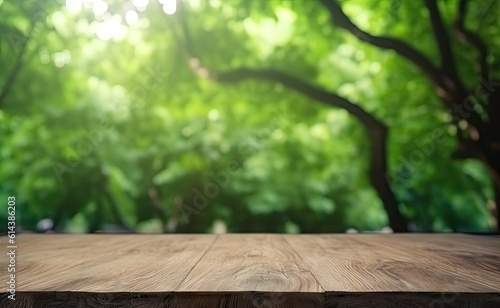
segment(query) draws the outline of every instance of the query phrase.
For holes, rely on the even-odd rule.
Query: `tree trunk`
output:
[[[388,216],[389,224],[394,232],[408,232],[408,220],[400,213],[397,200],[390,186],[387,175],[388,174],[387,165],[387,153],[386,149],[387,143],[387,128],[382,123],[367,128],[369,134],[370,134],[372,143],[371,156],[371,164],[369,173],[369,177],[372,185],[375,189],[379,197],[382,201],[386,212]]]

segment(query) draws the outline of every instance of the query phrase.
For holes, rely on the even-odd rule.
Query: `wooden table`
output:
[[[116,235],[22,234],[17,237],[16,262],[16,302],[8,298],[9,293],[2,293],[0,307],[134,307],[298,307],[500,307],[500,237],[453,234],[348,234],[326,235],[236,234],[214,235],[205,234],[189,235]],[[4,288],[9,278],[7,271],[9,260],[2,252],[0,271]],[[1,240],[5,251],[8,244],[5,235]]]

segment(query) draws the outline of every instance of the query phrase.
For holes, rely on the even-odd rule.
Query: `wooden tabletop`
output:
[[[0,307],[241,307],[500,307],[500,237],[454,234],[357,234],[311,235],[258,234],[134,235],[39,234],[22,234],[17,237],[16,258],[15,262],[16,302],[8,298],[9,293],[4,293],[0,299]],[[9,257],[2,253],[0,268],[4,284],[9,281]],[[7,237],[2,237],[2,243],[7,253]]]

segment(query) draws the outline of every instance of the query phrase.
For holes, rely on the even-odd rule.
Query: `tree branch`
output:
[[[7,75],[4,83],[0,92],[0,108],[4,104],[5,100],[10,93],[15,82],[21,69],[23,62],[23,58],[26,48],[31,37],[35,27],[35,23],[32,23],[28,34],[20,48],[17,52],[17,56],[11,69]]]
[[[448,86],[441,71],[424,55],[402,41],[394,38],[379,36],[375,36],[362,30],[354,24],[344,12],[336,0],[319,0],[328,10],[332,18],[332,22],[336,25],[350,32],[356,36],[362,41],[380,48],[393,50],[414,64],[437,86],[444,90],[448,89]]]
[[[219,82],[228,83],[234,83],[253,78],[254,79],[265,79],[283,84],[283,85],[302,93],[312,99],[317,100],[328,105],[344,109],[361,120],[362,121],[369,123],[369,125],[376,125],[380,123],[371,115],[357,105],[352,103],[346,99],[333,93],[318,88],[300,80],[286,73],[277,70],[269,69],[262,69],[258,70],[246,68],[240,68],[228,72],[213,74],[213,79]]]
[[[479,36],[473,32],[465,28],[465,25],[464,25],[467,12],[467,8],[468,0],[460,0],[457,13],[455,24],[455,32],[460,40],[467,42],[471,45],[477,50],[479,54],[478,59],[478,70],[481,77],[485,80],[489,80],[489,67],[487,61],[488,54],[488,50],[487,46]]]
[[[393,50],[413,63],[437,86],[437,93],[441,98],[445,106],[454,110],[462,108],[465,101],[468,96],[467,91],[460,80],[453,65],[446,57],[451,58],[451,50],[446,32],[443,25],[435,0],[425,0],[430,12],[432,25],[439,45],[443,66],[447,67],[448,73],[438,68],[424,55],[407,44],[397,39],[375,36],[360,29],[355,25],[343,11],[337,0],[319,0],[327,9],[330,13],[334,24],[356,35],[360,40],[380,48]],[[462,115],[455,123],[462,119],[466,120],[470,125],[470,129],[481,133],[484,125],[481,117],[477,111],[473,110],[464,118]],[[455,76],[450,75],[450,72],[455,74]]]
[[[443,70],[448,77],[452,78],[455,82],[459,82],[459,78],[456,69],[454,57],[451,47],[450,40],[439,11],[436,0],[424,0],[426,8],[428,10],[435,39],[438,45],[441,61],[441,65]],[[455,86],[459,86],[458,84]]]
[[[388,216],[391,228],[396,232],[407,232],[408,221],[402,215],[398,208],[398,203],[385,176],[387,173],[387,154],[386,150],[387,136],[387,130],[386,126],[369,113],[359,106],[338,95],[307,83],[297,78],[283,72],[277,70],[267,69],[258,70],[245,68],[241,68],[231,71],[212,75],[216,81],[224,83],[235,83],[250,79],[254,79],[267,80],[279,83],[289,88],[299,92],[309,98],[330,106],[341,108],[345,110],[355,117],[362,123],[370,137],[371,143],[371,151],[369,177],[372,184],[383,203],[385,209]]]
[[[387,171],[387,154],[386,150],[387,136],[387,127],[373,116],[358,105],[351,102],[343,97],[310,84],[282,71],[271,69],[259,69],[241,68],[225,72],[214,72],[204,67],[201,63],[195,51],[194,45],[185,16],[180,15],[181,23],[181,30],[184,36],[184,40],[189,40],[183,44],[190,65],[194,72],[203,78],[208,78],[221,83],[236,83],[251,79],[267,80],[273,82],[279,83],[291,89],[299,92],[309,98],[330,106],[342,108],[358,119],[363,125],[369,134],[371,142],[371,151],[369,177],[372,185],[375,189],[381,200],[388,217],[390,227],[396,232],[408,232],[408,221],[401,213],[398,207],[398,203],[386,177]],[[174,32],[174,37],[180,41],[180,36]]]

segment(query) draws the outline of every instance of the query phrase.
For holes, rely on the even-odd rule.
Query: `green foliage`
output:
[[[23,62],[11,92],[0,108],[0,199],[14,194],[18,201],[18,222],[26,229],[36,230],[37,221],[46,218],[54,220],[57,230],[72,232],[94,232],[109,224],[118,224],[142,232],[211,232],[217,222],[223,222],[229,232],[342,232],[351,227],[363,230],[378,230],[387,225],[387,219],[381,203],[367,179],[369,144],[364,128],[344,111],[323,106],[279,85],[258,81],[251,81],[235,85],[224,85],[201,79],[190,69],[179,30],[182,22],[189,24],[202,64],[222,71],[242,66],[278,68],[334,91],[358,103],[390,127],[389,154],[390,170],[400,170],[402,161],[420,149],[415,141],[428,139],[437,127],[445,132],[444,138],[395,188],[403,210],[419,230],[485,231],[491,229],[491,215],[486,206],[492,194],[488,174],[477,164],[452,161],[450,157],[455,145],[454,136],[434,91],[416,68],[394,54],[364,44],[348,33],[331,25],[327,12],[317,1],[237,0],[225,1],[203,0],[184,3],[185,12],[166,16],[157,2],[153,0],[134,25],[127,25],[124,14],[132,8],[131,1],[110,1],[109,12],[122,19],[113,39],[103,41],[98,35],[107,22],[84,7],[80,13],[69,13],[62,1],[45,1],[41,16],[36,1],[4,1],[0,6],[0,30],[8,35],[0,36],[0,66],[11,69],[20,53],[17,39],[27,37],[30,27],[36,25],[22,57]],[[361,28],[402,38],[435,59],[434,42],[419,1],[342,1],[346,11]],[[482,11],[482,4],[474,3],[472,17],[482,21],[477,27],[495,48],[500,45],[498,33],[498,10]],[[455,5],[446,1],[443,6],[448,21],[452,20]],[[472,59],[475,51],[465,49],[460,58]],[[465,77],[472,69],[465,66],[458,68]],[[9,75],[0,76],[0,84],[7,82]]]

